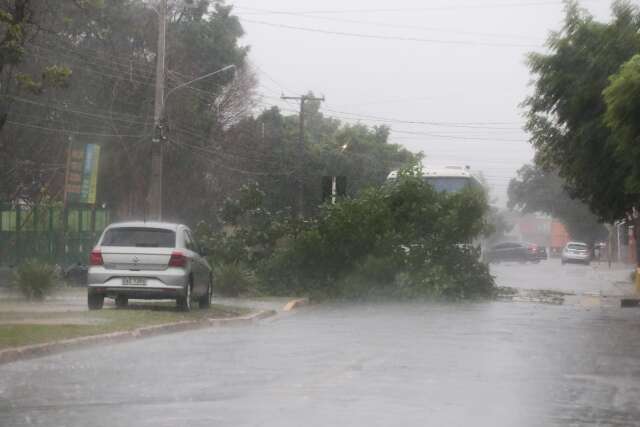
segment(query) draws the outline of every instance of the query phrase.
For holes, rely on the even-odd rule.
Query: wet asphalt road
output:
[[[607,306],[553,305],[529,303],[490,302],[463,304],[377,304],[315,306],[263,322],[258,326],[201,330],[100,347],[0,366],[0,426],[358,426],[575,426],[640,426],[640,309],[622,309]],[[590,293],[604,279],[612,283],[623,273],[577,267],[563,270],[556,262],[535,266],[501,265],[494,270],[501,285],[527,285],[542,280],[557,288],[577,287]],[[601,273],[600,280],[583,279]]]

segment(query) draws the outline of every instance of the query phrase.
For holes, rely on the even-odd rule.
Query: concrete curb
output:
[[[264,310],[245,316],[223,319],[208,319],[178,322],[138,328],[133,330],[81,337],[47,343],[0,350],[0,365],[25,359],[29,359],[58,353],[66,351],[109,342],[112,343],[130,341],[137,339],[171,333],[209,327],[232,326],[249,325],[277,314],[276,310]]]
[[[290,301],[284,306],[283,311],[288,312],[286,311],[291,311],[295,309],[309,304],[309,302],[308,298],[302,298],[298,299],[295,299]]]

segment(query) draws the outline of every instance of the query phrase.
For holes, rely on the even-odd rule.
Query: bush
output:
[[[214,269],[214,292],[222,296],[231,297],[236,297],[243,294],[246,294],[255,289],[255,279],[252,273],[239,263],[225,263],[217,265]]]
[[[455,299],[491,297],[495,292],[494,282],[487,267],[479,259],[478,251],[461,244],[471,241],[485,229],[488,206],[483,193],[471,190],[455,194],[438,193],[416,176],[404,175],[395,184],[366,191],[359,197],[323,207],[318,218],[296,234],[290,246],[275,251],[274,255],[265,261],[258,270],[258,276],[271,294],[305,294],[318,298],[366,298],[377,297],[410,298],[421,297]]]
[[[275,295],[306,295],[316,299],[337,298],[375,298],[379,297],[464,299],[490,297],[495,294],[495,285],[487,266],[479,261],[479,253],[465,244],[472,241],[487,228],[488,203],[482,191],[471,189],[454,194],[437,193],[415,173],[407,170],[392,184],[363,191],[359,197],[321,206],[318,217],[297,221],[262,209],[259,200],[262,192],[249,185],[240,192],[248,201],[229,202],[221,217],[223,223],[234,226],[231,233],[205,231],[202,239],[211,250],[212,258],[220,264],[216,275],[220,294],[233,296],[244,293],[253,286],[253,278],[257,277],[261,293]]]
[[[43,300],[46,296],[52,292],[56,282],[56,273],[54,267],[35,259],[29,259],[19,266],[14,274],[14,278],[13,285],[29,300]]]

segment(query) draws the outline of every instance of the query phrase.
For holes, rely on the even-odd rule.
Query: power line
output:
[[[397,130],[391,129],[391,134],[395,133],[413,135],[423,136],[437,138],[458,140],[465,141],[480,141],[493,142],[516,143],[525,143],[528,141],[522,140],[495,138],[487,138],[481,137],[449,135],[445,134],[440,134],[425,132],[417,132],[401,130]]]
[[[35,105],[56,110],[89,117],[94,118],[132,124],[140,124],[147,125],[152,124],[148,121],[144,121],[124,119],[116,117],[92,113],[87,112],[68,108],[65,106],[53,104],[47,104],[35,101],[20,97],[9,95],[4,95],[7,97],[20,102],[28,104]]]
[[[142,69],[148,67],[152,67],[152,64],[143,64],[132,61],[124,57],[118,57],[124,60],[129,60],[129,63],[123,63],[110,59],[99,58],[97,54],[92,56],[93,62],[80,54],[76,53],[77,58],[72,57],[72,61],[83,61],[80,63],[102,68],[107,67],[107,73],[96,71],[92,68],[75,64],[74,67],[85,69],[94,73],[108,77],[129,81],[149,86],[154,84],[134,78],[130,75],[132,69],[137,68],[135,72],[144,78],[151,80],[155,80],[154,71],[150,70],[149,71]],[[56,50],[55,48],[34,45],[43,50],[47,50],[56,54],[56,56],[60,55],[69,57],[71,55],[65,51]],[[208,96],[213,96],[208,92],[189,86],[184,89],[205,94]],[[174,70],[167,70],[167,72],[184,77],[189,77]],[[37,54],[33,55],[42,56]],[[92,55],[86,55],[89,57]],[[110,65],[115,64],[116,66]]]
[[[264,156],[259,158],[246,156],[246,154],[239,154],[236,152],[231,152],[227,150],[222,149],[219,151],[211,151],[219,155],[230,155],[234,157],[238,158],[242,160],[262,163],[266,163],[265,162],[282,164],[284,159],[279,159],[274,157]],[[171,131],[184,134],[203,142],[210,142],[205,136],[198,134],[196,130],[190,129],[188,130],[184,128],[175,126],[177,127],[171,127]]]
[[[393,123],[420,125],[455,127],[478,129],[489,129],[488,126],[495,126],[513,124],[519,122],[494,122],[490,121],[482,122],[458,122],[436,121],[402,120],[404,119],[391,118],[374,115],[370,115],[354,113],[331,109],[332,108],[325,108],[326,111],[349,115],[362,118]],[[506,128],[494,128],[493,129],[508,129]],[[511,131],[513,128],[509,128]]]
[[[458,122],[436,121],[429,121],[407,120],[371,115],[347,112],[330,108],[324,108],[323,111],[326,111],[368,120],[386,123],[393,123],[417,125],[422,125],[450,127],[490,130],[517,130],[522,128],[516,127],[505,128],[503,127],[493,127],[497,126],[515,124],[519,124],[519,122],[496,121],[472,122]],[[264,98],[277,99],[277,98],[266,96]]]
[[[105,67],[110,68],[110,71],[120,73],[130,73],[134,68],[138,74],[140,74],[150,79],[154,79],[154,74],[152,69],[147,69],[154,66],[149,63],[133,62],[134,57],[126,57],[120,56],[104,51],[98,49],[85,47],[79,47],[70,49],[68,46],[54,45],[47,46],[34,43],[30,45],[40,50],[52,52],[59,56],[67,57],[73,60],[80,60],[86,63],[91,63],[99,66],[103,68]],[[108,55],[109,59],[102,58],[98,53],[103,53]],[[115,58],[119,59],[126,62],[117,61]]]
[[[529,36],[478,32],[473,32],[461,30],[433,27],[429,27],[401,24],[394,24],[386,22],[357,20],[323,16],[305,13],[296,12],[278,11],[243,7],[239,7],[235,9],[254,11],[258,13],[246,13],[253,15],[259,14],[270,15],[280,15],[300,17],[311,19],[353,24],[359,24],[380,27],[438,32],[450,33],[452,34],[503,38],[508,37],[524,40],[534,40],[534,38]]]
[[[257,172],[253,171],[248,171],[243,169],[232,167],[225,163],[221,163],[214,160],[213,162],[218,166],[225,169],[247,175],[262,176],[288,176],[292,174],[292,172],[284,173]],[[207,154],[215,156],[220,158],[220,153],[209,150],[205,148],[183,142],[179,142],[169,139],[169,142],[178,147],[183,149],[188,148],[198,151],[202,154]],[[213,159],[209,158],[207,159],[211,161]],[[222,158],[221,160],[227,160]]]
[[[481,46],[502,47],[539,48],[543,46],[537,45],[518,44],[508,43],[480,42],[468,41],[446,40],[419,38],[413,37],[391,36],[357,33],[325,30],[317,28],[313,28],[283,24],[254,20],[243,18],[242,21],[255,24],[292,30],[332,35],[366,39],[397,41],[425,43],[454,45]]]
[[[32,125],[45,126],[58,126],[59,129],[68,129],[74,127],[76,123],[63,117],[45,117],[41,114],[30,114],[29,112],[21,111],[14,111],[9,115],[13,119],[20,119],[15,121]],[[114,126],[109,122],[84,122],[77,127],[81,127],[83,132],[103,133],[104,129],[107,127],[111,128],[118,132],[118,128]]]
[[[127,78],[137,82],[142,82],[142,80],[133,79],[133,75],[149,80],[154,80],[153,75],[147,71],[139,68],[143,66],[132,61],[130,64],[122,64],[114,60],[108,60],[100,58],[96,55],[88,55],[84,56],[72,50],[60,50],[54,47],[47,47],[35,45],[37,49],[27,51],[27,53],[35,56],[47,58],[45,55],[56,55],[51,58],[57,62],[63,61],[78,64],[92,65],[99,69],[98,74],[105,71],[111,75],[115,75]]]
[[[263,70],[263,69],[253,62],[251,62],[251,65],[258,70],[258,72],[262,74],[279,87],[281,88],[282,92],[286,92],[295,93],[295,91],[290,90],[269,74]]]
[[[456,5],[431,7],[409,8],[390,8],[368,9],[344,9],[322,10],[318,10],[296,11],[295,13],[306,15],[321,14],[345,14],[356,13],[360,14],[365,13],[384,13],[407,12],[413,13],[423,11],[444,11],[464,9],[464,10],[496,8],[514,8],[538,6],[547,6],[564,5],[564,1],[554,0],[556,1],[543,1],[511,3],[460,4]]]
[[[391,134],[409,135],[416,136],[414,139],[408,136],[393,136],[394,139],[415,140],[425,140],[416,137],[424,137],[447,139],[452,141],[446,141],[450,143],[461,143],[464,141],[482,141],[498,143],[506,143],[510,144],[519,143],[529,143],[526,140],[476,136],[434,133],[419,131],[399,130],[392,127],[390,129]],[[497,128],[494,128],[462,125],[451,122],[445,126],[445,122],[420,122],[378,118],[371,120],[387,123],[420,124],[468,128],[486,130],[493,130]],[[337,115],[325,115],[339,120],[342,119],[352,120],[354,118]],[[292,113],[298,113],[294,110],[280,109],[284,111]],[[438,141],[430,140],[429,143],[443,143],[444,141]],[[327,108],[325,110],[330,112],[335,111]],[[377,117],[375,116],[362,116],[365,117]],[[263,105],[269,105],[264,102]]]
[[[382,99],[362,102],[351,104],[341,105],[334,104],[332,105],[336,105],[340,108],[360,107],[365,106],[384,104],[397,103],[407,103],[419,101],[429,101],[434,100],[434,98],[428,97],[415,97],[411,98],[404,98]]]
[[[93,136],[106,137],[129,138],[141,138],[146,137],[149,135],[139,134],[132,135],[130,134],[110,134],[90,132],[76,131],[58,128],[54,128],[32,124],[14,121],[12,120],[8,120],[4,123],[8,124],[21,127],[30,128],[52,132],[57,132],[78,135]]]

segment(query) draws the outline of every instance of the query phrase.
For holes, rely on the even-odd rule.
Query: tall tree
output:
[[[0,200],[19,200],[27,202],[41,198],[43,182],[55,179],[57,174],[53,166],[61,154],[55,144],[43,144],[34,139],[36,135],[41,139],[43,133],[32,132],[38,128],[22,119],[34,113],[34,103],[41,104],[67,86],[72,72],[61,58],[43,59],[37,44],[38,40],[61,38],[65,28],[71,28],[69,17],[87,16],[101,6],[101,0],[76,1],[72,0],[2,0],[0,4]],[[18,97],[30,97],[32,105],[24,105]],[[31,134],[30,138],[22,138],[27,134]],[[48,163],[43,167],[42,159]]]
[[[597,22],[574,1],[567,1],[565,22],[561,31],[552,34],[547,42],[550,52],[546,54],[536,53],[529,55],[529,66],[534,76],[534,92],[524,103],[528,119],[527,128],[531,135],[531,141],[536,149],[536,163],[547,170],[556,170],[565,183],[570,196],[580,198],[600,217],[609,221],[622,217],[638,203],[637,197],[626,191],[625,182],[632,169],[633,160],[620,155],[617,138],[605,124],[604,117],[606,106],[602,92],[609,85],[609,77],[617,71],[620,66],[640,51],[640,12],[627,1],[615,1],[612,7],[613,20],[609,23]]]
[[[66,149],[70,142],[99,143],[102,147],[99,199],[122,217],[143,216],[149,176],[149,153],[152,135],[153,91],[158,14],[143,0],[84,0],[44,1],[16,0],[4,3],[24,4],[53,6],[57,19],[48,21],[23,40],[20,60],[11,64],[13,72],[3,74],[13,85],[12,93],[3,93],[2,101],[12,106],[7,111],[8,120],[0,135],[3,146],[1,158],[3,171],[12,171],[11,179],[2,179],[2,200],[25,199],[24,187],[35,187],[34,193],[45,194],[54,199],[61,199]],[[174,92],[167,98],[164,126],[167,139],[165,163],[165,202],[167,217],[191,221],[209,194],[212,166],[199,161],[201,150],[214,151],[220,144],[220,133],[249,112],[254,81],[245,63],[248,49],[239,43],[243,32],[238,20],[221,0],[197,0],[187,9],[181,1],[171,2],[167,38],[167,90],[230,64],[236,65],[236,72],[222,73]],[[55,78],[53,71],[66,71],[65,79]],[[60,83],[51,88],[42,85],[49,82]],[[50,70],[51,76],[40,73],[41,69]]]
[[[323,176],[345,176],[347,180],[347,195],[352,197],[360,193],[364,188],[382,184],[390,171],[410,162],[416,156],[399,146],[388,142],[389,130],[384,127],[372,127],[346,124],[322,114],[316,105],[309,103],[305,113],[306,129],[303,163],[297,164],[297,152],[299,141],[298,115],[285,116],[275,107],[265,111],[254,118],[248,118],[230,129],[226,134],[220,155],[228,160],[221,167],[227,171],[218,181],[228,186],[235,181],[238,188],[247,181],[256,181],[267,195],[266,204],[271,211],[286,210],[295,204],[295,195],[292,191],[296,174],[302,171],[305,188],[305,212],[315,214],[322,202],[321,182]]]
[[[606,123],[614,133],[621,158],[629,160],[631,173],[625,181],[625,190],[627,194],[640,195],[640,122],[637,118],[640,118],[640,54],[637,54],[624,64],[616,74],[611,77],[610,84],[604,91],[604,95],[607,106],[605,118]]]
[[[347,175],[349,195],[354,195],[367,186],[383,183],[389,171],[409,161],[414,155],[388,142],[388,129],[346,125],[321,113],[319,104],[307,103],[304,160],[298,163],[296,154],[299,142],[297,115],[284,116],[278,109],[270,109],[253,116],[256,79],[246,60],[249,50],[242,43],[243,29],[232,8],[220,0],[194,0],[191,7],[185,8],[183,0],[170,1],[167,34],[167,96],[165,100],[164,217],[196,224],[199,220],[213,218],[228,196],[250,181],[258,181],[268,195],[267,202],[271,210],[282,210],[292,205],[292,186],[299,170],[304,172],[306,205],[312,213],[321,202],[321,178],[326,175]],[[56,12],[59,19],[48,22],[48,30],[29,32],[34,35],[24,41],[24,54],[14,66],[13,91],[1,99],[11,103],[7,124],[0,132],[2,172],[10,170],[13,180],[0,179],[0,200],[24,200],[30,193],[37,202],[43,195],[53,200],[62,200],[66,150],[71,142],[100,144],[102,148],[98,201],[105,204],[120,218],[143,217],[149,177],[149,157],[153,128],[154,84],[158,15],[144,0],[70,0],[34,2],[30,4],[68,4]],[[236,68],[171,91],[180,85],[231,64]],[[55,72],[46,78],[57,85],[42,86],[40,70],[48,68]]]
[[[569,233],[573,239],[593,243],[598,240],[606,238],[607,230],[590,210],[588,206],[578,200],[571,198],[564,188],[562,179],[555,172],[546,172],[540,168],[532,165],[526,165],[518,171],[518,176],[509,183],[508,192],[509,199],[508,204],[509,208],[515,208],[524,213],[534,213],[539,212],[548,214],[558,219],[566,226]]]

